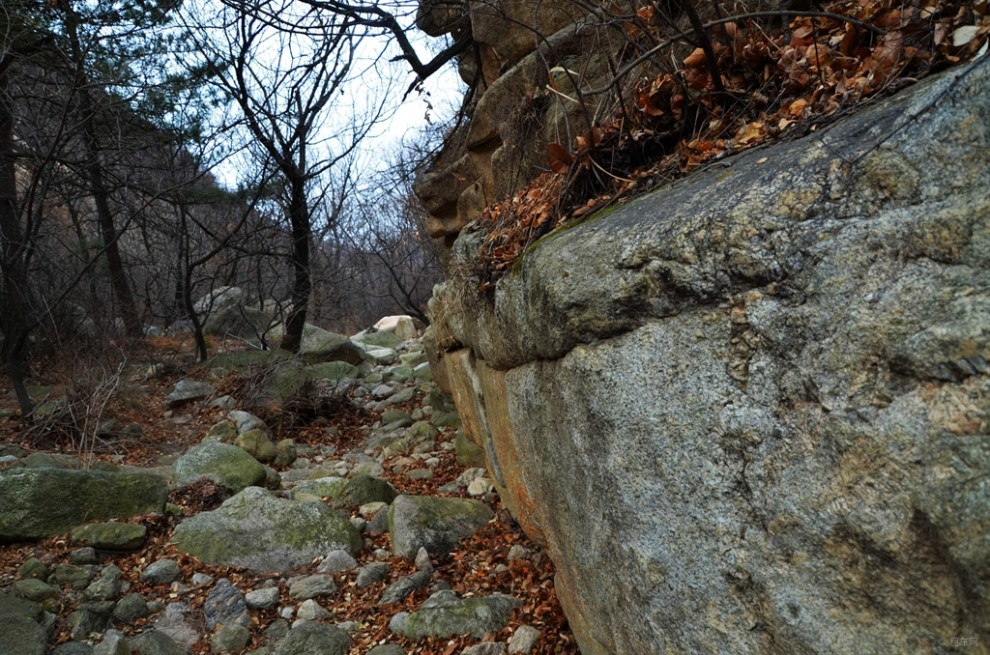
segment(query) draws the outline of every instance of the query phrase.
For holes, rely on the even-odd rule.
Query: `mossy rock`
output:
[[[217,510],[202,513],[184,520],[173,532],[173,541],[177,549],[198,558],[205,563],[228,566],[243,566],[258,572],[283,572],[310,562],[333,550],[345,550],[353,556],[359,552],[363,544],[359,533],[349,520],[323,504],[280,499],[257,487],[249,487],[226,501]]]
[[[479,639],[487,633],[499,631],[507,625],[514,609],[523,603],[518,599],[500,594],[484,597],[460,598],[451,590],[435,592],[416,612],[397,614],[389,624],[392,631],[413,639],[428,637],[445,637],[469,634]]]
[[[249,486],[262,484],[266,477],[265,468],[246,451],[236,446],[217,442],[209,442],[192,448],[175,462],[175,475],[179,483],[189,482],[205,476],[235,491],[239,491]]]
[[[388,515],[389,529],[394,554],[406,557],[414,557],[420,548],[424,546],[431,555],[444,555],[456,546],[459,540],[474,533],[486,524],[494,515],[491,509],[481,501],[469,499],[400,495],[391,504]]]

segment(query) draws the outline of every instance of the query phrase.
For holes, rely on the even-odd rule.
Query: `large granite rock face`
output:
[[[167,482],[162,478],[152,474],[40,468],[32,469],[19,468],[0,472],[0,542],[42,538],[60,534],[89,521],[127,518],[147,513],[163,512],[167,496]]]
[[[525,509],[524,528],[540,533],[557,568],[558,593],[584,655],[632,653],[824,653],[961,652],[990,648],[990,294],[990,57],[935,77],[803,139],[745,154],[543,240],[498,284],[493,298],[473,296],[469,280],[454,278],[433,299],[435,351],[471,439],[480,445],[510,507]],[[479,237],[465,233],[454,246],[455,269],[468,270]]]

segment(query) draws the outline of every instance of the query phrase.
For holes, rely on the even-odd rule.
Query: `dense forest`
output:
[[[342,331],[358,329],[392,312],[425,318],[425,303],[437,274],[433,246],[420,229],[421,211],[410,195],[411,178],[429,145],[430,135],[416,135],[370,162],[359,146],[389,117],[414,73],[409,66],[390,66],[385,54],[402,30],[403,14],[296,2],[102,2],[14,0],[0,8],[0,232],[2,236],[2,358],[25,414],[32,406],[24,384],[33,359],[65,347],[105,346],[107,339],[138,338],[147,333],[193,332],[201,359],[210,353],[194,303],[224,287],[238,287],[268,320],[258,326],[257,344],[298,350],[302,327],[306,321]],[[285,324],[279,343],[268,343],[267,330]]]

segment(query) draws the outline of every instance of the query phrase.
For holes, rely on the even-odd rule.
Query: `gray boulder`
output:
[[[0,641],[0,655],[45,655],[48,632],[44,625],[44,612],[40,604],[17,598],[0,591],[0,626],[2,626],[3,637]]]
[[[422,546],[433,556],[445,554],[454,547],[461,538],[468,536],[484,526],[493,516],[491,509],[481,501],[465,499],[401,495],[396,497],[389,509],[388,520],[393,552],[397,555],[414,558]]]
[[[356,555],[363,545],[359,534],[349,521],[321,503],[291,501],[278,498],[258,487],[248,487],[222,504],[218,509],[185,519],[173,532],[173,541],[179,550],[195,556],[205,563],[246,567],[259,572],[282,572],[310,562],[332,550],[340,549]]]
[[[325,330],[310,324],[306,324],[303,331],[302,340],[298,355],[304,362],[311,364],[334,361],[342,361],[357,366],[363,361],[361,351],[348,337]],[[284,336],[284,326],[278,325],[272,331],[272,339],[276,342]]]
[[[177,460],[174,468],[177,481],[181,483],[188,482],[204,477],[219,483],[235,491],[263,483],[266,477],[265,468],[242,448],[218,442],[207,442],[192,448]]]
[[[203,332],[210,335],[233,336],[240,337],[251,340],[256,340],[263,336],[271,325],[271,319],[266,313],[256,308],[242,305],[230,305],[212,313],[203,325]]]
[[[358,476],[351,478],[341,478],[332,476],[302,482],[293,488],[293,495],[307,495],[325,498],[332,507],[352,507],[374,502],[391,503],[397,494],[395,490],[386,480],[369,476]]]
[[[188,655],[191,651],[178,643],[166,633],[159,630],[151,629],[129,640],[128,644],[129,652],[138,655]]]
[[[556,590],[583,653],[865,653],[986,650],[990,633],[990,449],[988,445],[990,334],[990,58],[982,56],[799,140],[749,152],[544,239],[499,284],[490,302],[453,285],[438,332],[472,350],[453,393],[462,407],[491,424],[471,434],[483,442],[494,478],[524,511],[518,517],[543,533],[557,571]],[[459,238],[451,268],[466,266],[474,234]]]
[[[393,617],[389,624],[390,629],[398,634],[415,639],[431,636],[436,637],[445,637],[468,634],[478,638],[489,632],[497,632],[507,625],[514,608],[522,605],[522,601],[512,597],[500,594],[484,597],[460,598],[452,591],[444,590],[434,593],[417,611],[410,613],[402,612]]]
[[[350,636],[344,631],[331,626],[313,622],[304,622],[293,627],[275,649],[274,655],[345,655],[349,652],[352,642]]]
[[[87,521],[130,518],[142,514],[163,512],[168,493],[166,481],[162,478],[152,474],[21,468],[0,471],[0,542],[35,539],[61,534]]]
[[[208,383],[189,379],[183,379],[177,382],[172,392],[168,394],[169,405],[173,407],[197,400],[201,400],[215,393],[214,387]]]
[[[72,530],[70,534],[70,542],[79,545],[90,546],[101,550],[124,551],[136,550],[143,545],[147,534],[147,529],[144,525],[128,523],[94,523],[81,526]]]

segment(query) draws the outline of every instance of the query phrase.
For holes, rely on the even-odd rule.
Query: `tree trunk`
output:
[[[95,106],[87,87],[88,80],[83,69],[83,56],[77,33],[77,16],[70,10],[66,17],[66,26],[77,68],[77,81],[84,148],[84,167],[97,212],[97,216],[112,287],[128,336],[139,339],[142,335],[142,327],[138,312],[132,296],[118,244],[118,236],[109,202],[109,192],[104,181],[102,164],[100,160],[100,148],[95,119]]]
[[[291,194],[288,207],[288,211],[292,235],[292,254],[290,259],[294,274],[294,280],[290,294],[291,308],[286,320],[284,333],[280,348],[297,354],[301,346],[302,337],[312,285],[310,271],[311,242],[312,238],[309,212],[303,179],[291,180]]]
[[[0,59],[0,258],[0,271],[3,277],[3,293],[0,311],[0,323],[3,331],[0,354],[5,371],[13,386],[23,417],[30,417],[33,410],[33,403],[26,389],[28,336],[31,328],[29,313],[28,279],[23,260],[25,250],[18,212],[13,131],[13,109],[8,91],[8,76],[11,65],[10,59]]]

